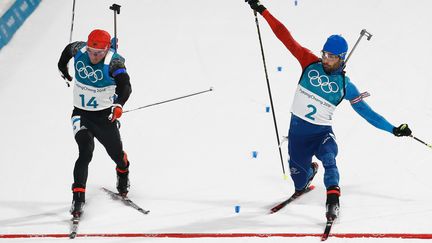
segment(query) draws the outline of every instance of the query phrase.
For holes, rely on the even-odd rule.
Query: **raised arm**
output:
[[[319,60],[319,58],[315,55],[308,49],[300,45],[292,36],[288,29],[278,20],[257,0],[246,0],[253,10],[257,11],[262,15],[269,25],[277,37],[287,48],[292,54],[299,62],[303,69],[310,64]]]
[[[319,58],[315,55],[308,49],[300,45],[292,36],[288,29],[279,21],[267,10],[264,10],[262,15],[268,23],[276,36],[299,62],[303,69],[310,64],[319,60]]]

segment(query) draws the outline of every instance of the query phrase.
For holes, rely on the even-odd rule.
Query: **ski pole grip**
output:
[[[117,4],[112,4],[114,5],[110,6],[110,10],[113,10],[115,13],[120,14],[120,8],[121,6]]]

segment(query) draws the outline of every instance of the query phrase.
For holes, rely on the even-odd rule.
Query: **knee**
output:
[[[79,154],[80,158],[86,161],[90,161],[92,158],[94,147],[94,143],[93,138],[89,133],[80,131],[76,134],[75,139],[78,145],[79,149]]]

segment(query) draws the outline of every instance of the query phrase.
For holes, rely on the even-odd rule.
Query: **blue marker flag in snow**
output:
[[[257,156],[258,152],[256,151],[252,151],[252,156],[253,158],[257,158]]]

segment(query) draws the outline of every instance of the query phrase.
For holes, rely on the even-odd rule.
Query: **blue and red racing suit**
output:
[[[265,10],[262,15],[268,23],[276,36],[299,62],[303,71],[295,93],[291,111],[291,118],[288,136],[288,147],[290,171],[296,190],[302,190],[307,184],[313,172],[311,166],[313,156],[317,157],[322,163],[325,170],[324,175],[324,183],[326,188],[339,185],[339,174],[336,162],[336,157],[338,153],[338,148],[332,128],[332,118],[337,105],[344,99],[350,101],[352,107],[357,113],[374,126],[382,130],[392,133],[394,126],[381,116],[370,108],[363,98],[369,96],[367,92],[361,93],[341,69],[328,75],[324,70],[321,59],[299,44],[284,25],[277,20],[269,11]]]

